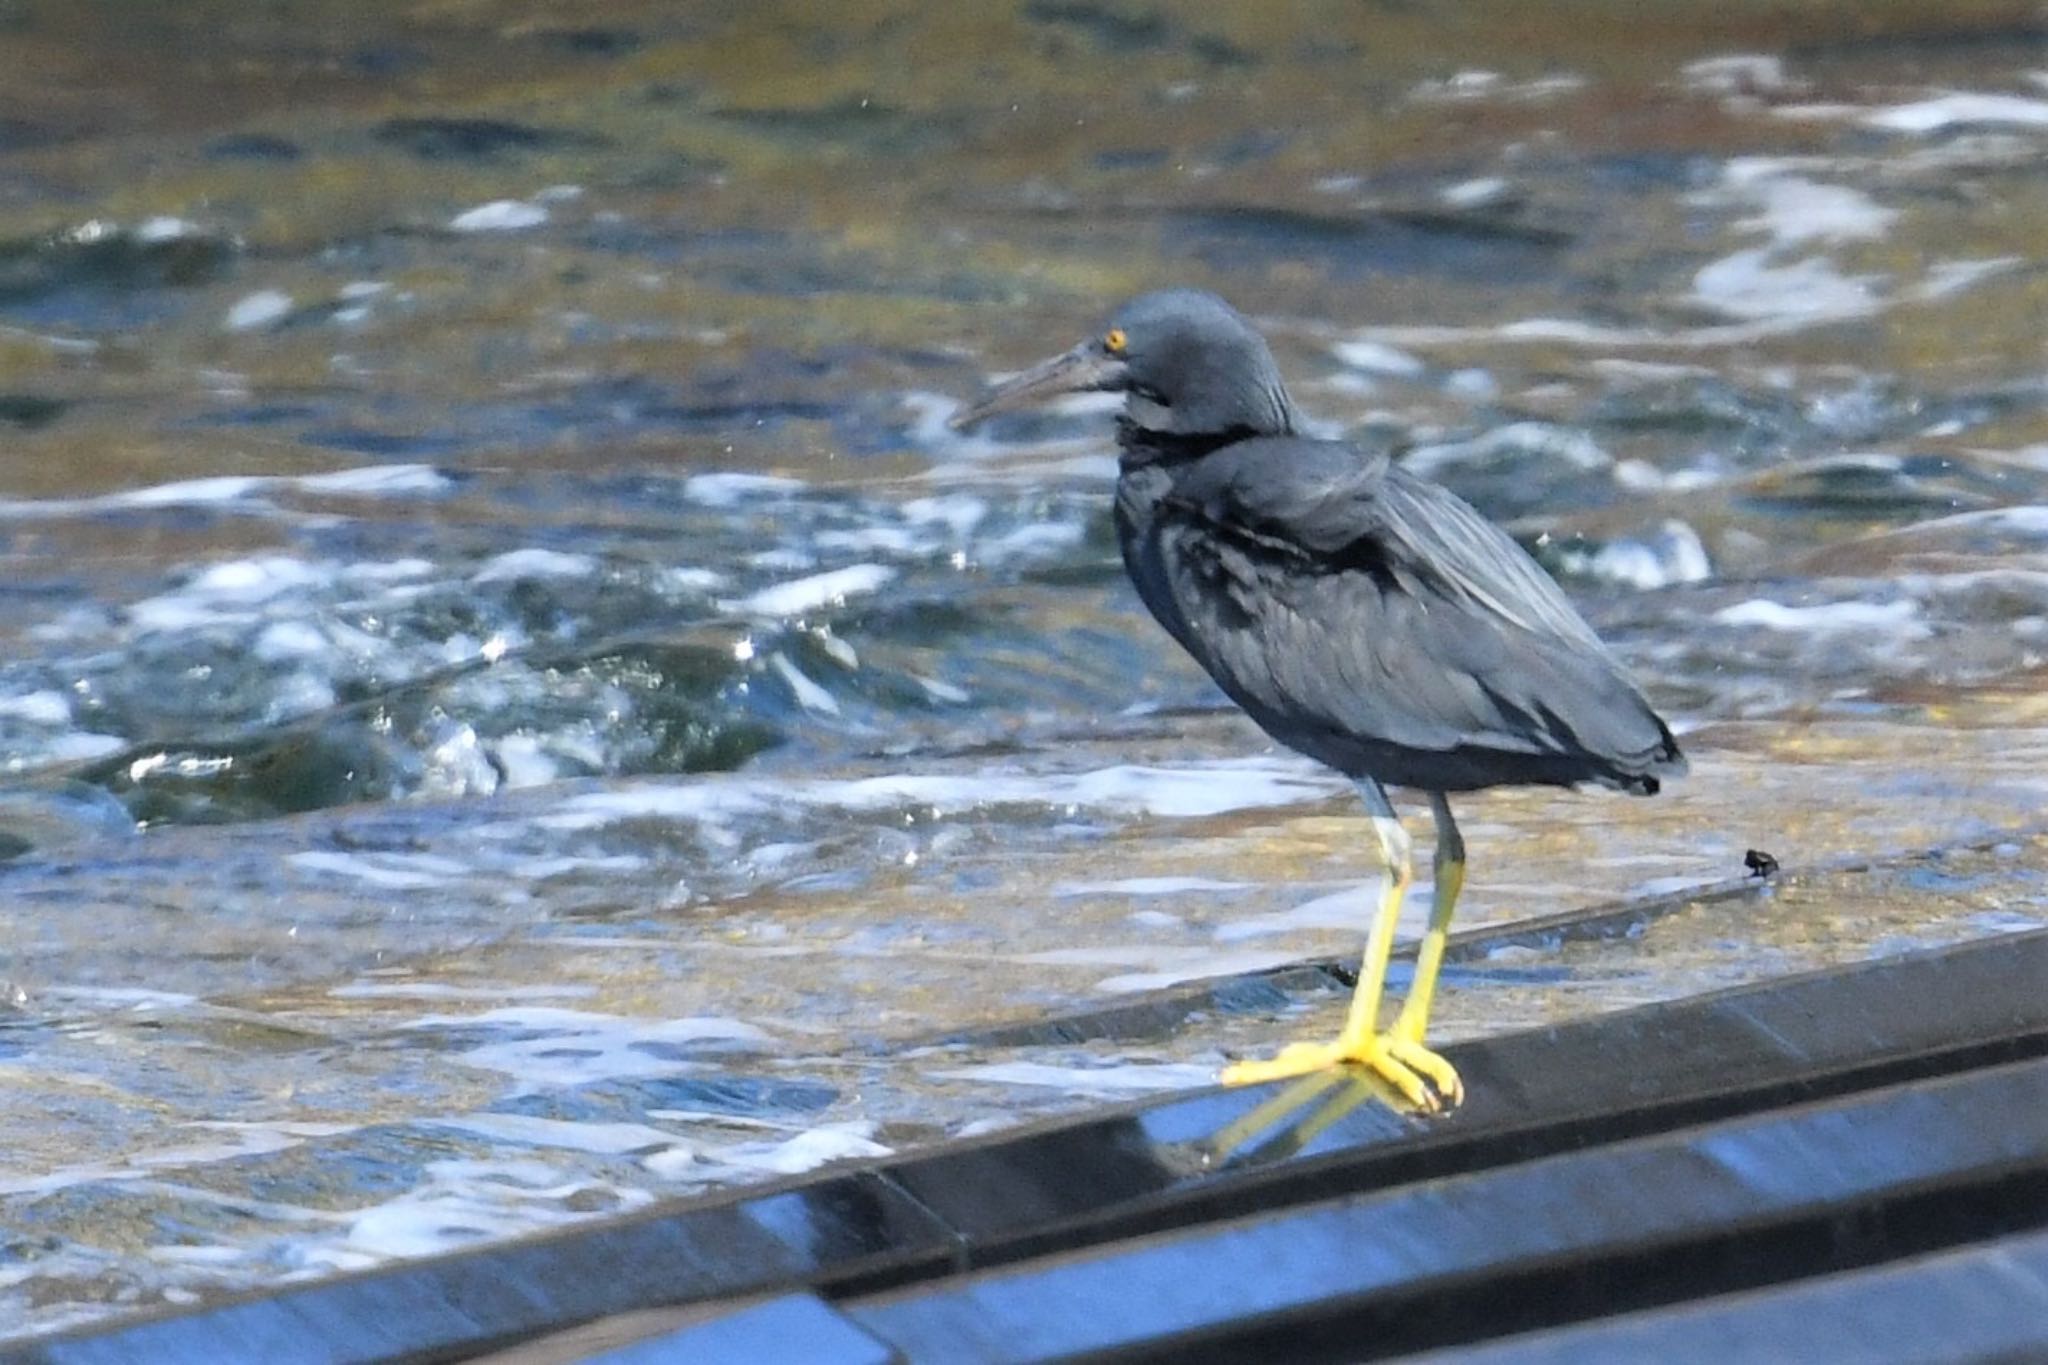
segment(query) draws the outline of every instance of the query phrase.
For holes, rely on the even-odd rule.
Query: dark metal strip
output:
[[[1933,1190],[1979,1214],[2007,1207],[2014,1219],[2048,1220],[2048,1058],[1911,1084],[1794,1110],[1367,1195],[962,1279],[844,1306],[848,1316],[913,1361],[1029,1362],[1076,1357],[1279,1359],[1359,1358],[1474,1340],[1526,1323],[1530,1305],[1509,1302],[1518,1281],[1567,1313],[1589,1301],[1618,1309],[1657,1299],[1659,1287],[1615,1279],[1634,1258],[1649,1254],[1671,1298],[1714,1288],[1714,1267],[1742,1264],[1729,1245],[1757,1247],[1753,1272],[1767,1280],[1839,1268],[1838,1258],[1802,1265],[1798,1249],[1850,1245],[1837,1231],[1880,1219],[1887,1201],[1927,1204]],[[1573,1297],[1558,1291],[1573,1276],[1593,1291]]]

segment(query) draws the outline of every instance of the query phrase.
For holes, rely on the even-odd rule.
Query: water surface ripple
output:
[[[1393,450],[1509,526],[1562,581],[1686,735],[1696,774],[1659,802],[1511,791],[1470,801],[1471,923],[1723,879],[1757,846],[1791,867],[1971,839],[1987,849],[1895,881],[1795,880],[1764,900],[1682,913],[1635,941],[1515,953],[1465,969],[1442,1005],[1447,1036],[1495,1031],[2042,921],[2042,848],[2016,835],[2041,804],[2048,611],[2048,63],[2030,4],[1640,7],[1598,3],[1567,25],[1528,6],[944,4],[620,3],[572,23],[532,0],[442,6],[18,1],[0,6],[0,1083],[0,1338],[377,1263],[1177,1085],[1318,1020],[1199,1016],[1170,1036],[1067,1047],[930,1044],[987,1025],[1355,946],[1376,884],[1342,784],[1263,741],[1143,616],[1115,560],[1105,408],[1085,401],[954,436],[944,419],[991,377],[1072,342],[1122,295],[1172,282],[1218,289],[1256,316],[1320,428]]]

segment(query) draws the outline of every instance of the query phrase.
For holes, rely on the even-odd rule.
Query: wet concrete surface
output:
[[[2040,17],[2022,4],[1611,9],[1569,25],[1509,3],[1443,13],[1345,4],[1206,9],[1027,3],[969,15],[925,4],[614,6],[585,23],[538,4],[135,7],[14,0],[0,17],[0,1070],[0,1336],[416,1255],[1205,1078],[1219,1062],[1328,1025],[1334,994],[1084,1044],[936,1045],[1199,979],[1355,950],[1374,876],[1358,817],[1330,777],[1271,750],[1143,617],[1114,562],[1103,413],[1062,411],[955,438],[943,419],[992,375],[1071,341],[1122,294],[1171,282],[1218,288],[1259,317],[1302,404],[1331,431],[1390,446],[1512,527],[1564,583],[1682,731],[1695,775],[1655,801],[1508,791],[1460,804],[1474,869],[1462,923],[1481,924],[1734,876],[1752,847],[1798,869],[1999,838],[2038,819],[2047,451]],[[1455,1040],[2041,922],[2031,837],[1877,888],[1816,873],[1664,920],[1637,940],[1520,948],[1456,968],[1438,1017]]]

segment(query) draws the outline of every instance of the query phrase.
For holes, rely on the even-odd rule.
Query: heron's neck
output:
[[[1235,426],[1220,432],[1189,433],[1160,431],[1145,427],[1128,416],[1119,416],[1117,420],[1118,442],[1122,454],[1121,463],[1126,467],[1181,464],[1201,458],[1223,447],[1260,434],[1247,426]]]

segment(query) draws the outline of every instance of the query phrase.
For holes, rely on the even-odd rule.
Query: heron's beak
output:
[[[1123,360],[1106,352],[1094,342],[1087,342],[1025,371],[989,392],[979,401],[953,416],[947,425],[960,431],[994,414],[1019,408],[1065,393],[1121,389],[1128,367]]]

